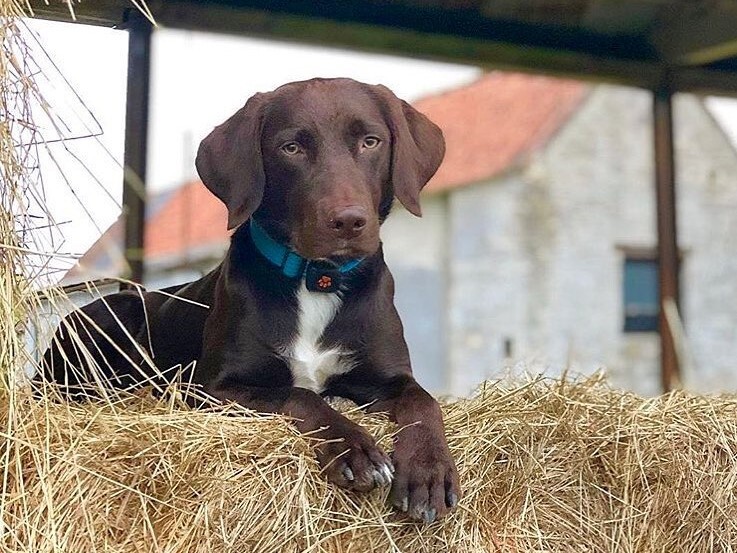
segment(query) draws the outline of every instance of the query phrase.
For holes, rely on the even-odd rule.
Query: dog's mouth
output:
[[[360,259],[374,255],[378,251],[379,245],[378,234],[376,237],[364,236],[352,239],[314,240],[301,240],[296,234],[291,241],[291,246],[298,254],[307,259],[316,260],[329,260],[337,264],[341,264],[351,260]]]
[[[365,249],[353,247],[348,244],[343,244],[329,254],[328,259],[335,261],[346,261],[357,258],[365,257],[374,252],[369,252]]]
[[[307,259],[314,260],[326,260],[338,265],[357,259],[361,259],[372,255],[377,252],[378,246],[374,248],[356,247],[348,245],[342,245],[334,249],[326,250],[321,248],[317,250],[308,251],[304,251],[299,248],[295,248],[295,251]]]

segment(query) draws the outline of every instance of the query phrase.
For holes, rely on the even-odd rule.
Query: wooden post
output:
[[[127,14],[124,26],[129,34],[125,138],[123,197],[124,245],[124,256],[130,269],[129,279],[138,283],[142,282],[144,274],[143,256],[146,192],[145,183],[146,175],[148,124],[151,38],[152,25],[137,9],[130,9]],[[121,289],[128,287],[121,284]]]
[[[653,106],[654,141],[658,245],[657,249],[659,285],[659,329],[661,345],[661,380],[663,391],[667,392],[678,386],[680,382],[679,364],[674,341],[674,334],[668,324],[664,304],[670,298],[679,306],[679,266],[677,232],[672,104],[672,93],[668,88],[654,91]]]

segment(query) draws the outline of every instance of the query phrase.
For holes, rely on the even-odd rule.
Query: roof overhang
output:
[[[155,21],[163,27],[230,33],[385,53],[611,82],[645,88],[732,95],[737,93],[737,4],[700,0],[437,0],[430,2],[415,0],[333,0],[318,2],[307,0],[219,0],[200,2],[181,0],[147,0]],[[77,22],[114,27],[124,25],[127,10],[135,9],[129,0],[89,0],[73,4]],[[64,0],[30,0],[37,17],[70,21],[70,9]]]

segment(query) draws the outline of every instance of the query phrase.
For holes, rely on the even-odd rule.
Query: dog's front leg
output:
[[[396,471],[394,477],[390,498],[394,506],[414,519],[432,522],[456,506],[461,494],[457,470],[447,445],[441,411],[437,401],[410,376],[401,376],[378,388],[374,393],[379,399],[370,405],[369,411],[376,412],[380,411],[387,412],[400,428],[395,440],[393,460]]]
[[[368,491],[376,487],[390,484],[392,480],[393,466],[388,456],[365,430],[330,407],[321,396],[310,390],[297,387],[253,387],[230,384],[219,386],[209,392],[222,401],[233,401],[259,412],[284,414],[292,418],[299,431],[327,441],[317,447],[317,457],[329,481],[343,487],[360,491]]]

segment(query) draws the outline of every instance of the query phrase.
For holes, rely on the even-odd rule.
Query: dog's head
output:
[[[205,185],[228,206],[228,228],[233,228],[253,217],[273,236],[287,243],[303,256],[310,259],[360,257],[373,254],[379,248],[379,226],[388,213],[395,195],[412,214],[420,215],[419,192],[438,169],[446,148],[440,129],[424,116],[383,86],[366,85],[349,79],[314,79],[285,85],[272,92],[254,95],[240,110],[210,133],[201,143],[196,160],[197,170]]]

